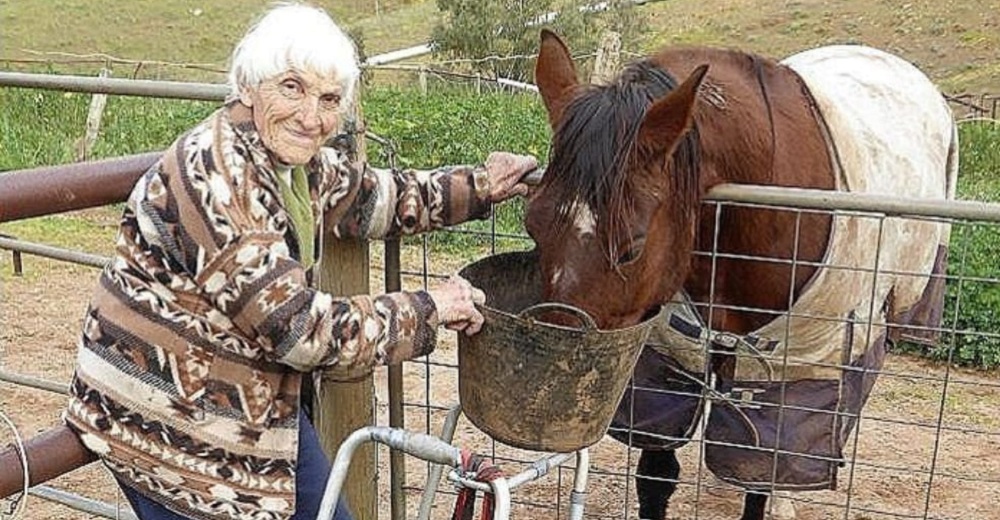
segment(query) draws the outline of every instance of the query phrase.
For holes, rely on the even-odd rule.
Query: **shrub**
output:
[[[1000,285],[996,280],[1000,275],[1000,224],[979,222],[962,222],[953,225],[950,248],[943,328],[956,332],[943,334],[940,343],[931,347],[903,344],[899,350],[915,353],[937,360],[950,360],[953,364],[988,369],[1000,367]],[[1000,180],[996,177],[1000,164],[1000,125],[987,122],[964,123],[960,128],[960,171],[958,185],[959,199],[1000,202]]]
[[[529,81],[534,61],[531,57],[537,52],[540,26],[546,26],[558,32],[576,52],[594,52],[602,27],[617,32],[622,38],[623,48],[634,48],[647,24],[632,0],[612,0],[608,2],[596,2],[589,0],[522,0],[515,2],[492,0],[437,0],[438,10],[444,15],[432,33],[436,52],[448,57],[470,60],[470,68],[493,77],[501,77],[523,81]],[[596,6],[607,6],[606,10],[597,14],[593,13]]]

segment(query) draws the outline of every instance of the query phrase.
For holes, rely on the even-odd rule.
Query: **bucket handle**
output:
[[[555,302],[542,302],[529,307],[520,312],[519,317],[531,317],[539,312],[552,311],[560,311],[570,315],[580,320],[582,328],[589,330],[597,328],[596,324],[592,317],[584,311],[576,307],[567,304]]]

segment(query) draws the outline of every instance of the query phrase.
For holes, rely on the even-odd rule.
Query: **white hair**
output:
[[[232,95],[237,96],[243,88],[255,88],[265,80],[286,72],[291,68],[308,69],[333,78],[340,83],[343,89],[342,96],[347,105],[351,102],[354,88],[360,73],[356,48],[353,42],[323,9],[309,5],[296,3],[283,3],[275,6],[250,28],[234,49],[230,62],[229,83]]]

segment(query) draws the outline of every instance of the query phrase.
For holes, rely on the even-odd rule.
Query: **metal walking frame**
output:
[[[569,503],[569,520],[583,520],[587,481],[589,474],[589,452],[587,448],[574,452],[549,454],[536,460],[528,469],[512,476],[499,478],[488,483],[477,481],[461,474],[459,470],[462,464],[462,450],[451,444],[461,409],[461,405],[455,405],[448,412],[440,437],[396,428],[381,426],[364,427],[354,432],[346,439],[337,452],[327,484],[317,520],[332,520],[354,451],[367,442],[377,442],[415,457],[434,463],[422,496],[417,520],[429,520],[431,509],[444,467],[451,468],[447,479],[457,486],[495,494],[494,520],[509,520],[511,511],[512,490],[526,483],[540,479],[572,457],[576,458],[573,487]]]

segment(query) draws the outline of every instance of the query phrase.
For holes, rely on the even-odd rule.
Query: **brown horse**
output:
[[[883,362],[887,323],[933,325],[933,313],[920,308],[941,303],[941,283],[928,283],[928,274],[942,266],[948,229],[940,224],[739,206],[702,204],[706,193],[718,184],[733,183],[849,191],[944,199],[952,196],[957,168],[955,130],[947,104],[926,77],[903,60],[863,46],[839,46],[815,49],[778,62],[748,53],[704,48],[667,49],[629,65],[608,85],[579,84],[569,50],[556,34],[543,30],[535,74],[553,132],[549,163],[541,185],[529,201],[525,225],[538,246],[546,300],[571,304],[589,313],[602,329],[629,326],[685,293],[694,306],[688,315],[676,311],[657,337],[668,344],[645,348],[611,432],[615,438],[643,449],[636,476],[641,519],[662,519],[678,480],[679,466],[673,450],[689,439],[708,400],[705,463],[720,478],[748,489],[743,519],[763,519],[768,492],[780,489],[833,488],[842,448]],[[694,361],[669,342],[699,345]],[[852,324],[850,318],[874,326],[872,339]],[[802,315],[827,317],[808,320],[788,311],[807,305]],[[857,267],[839,271],[826,265]]]

